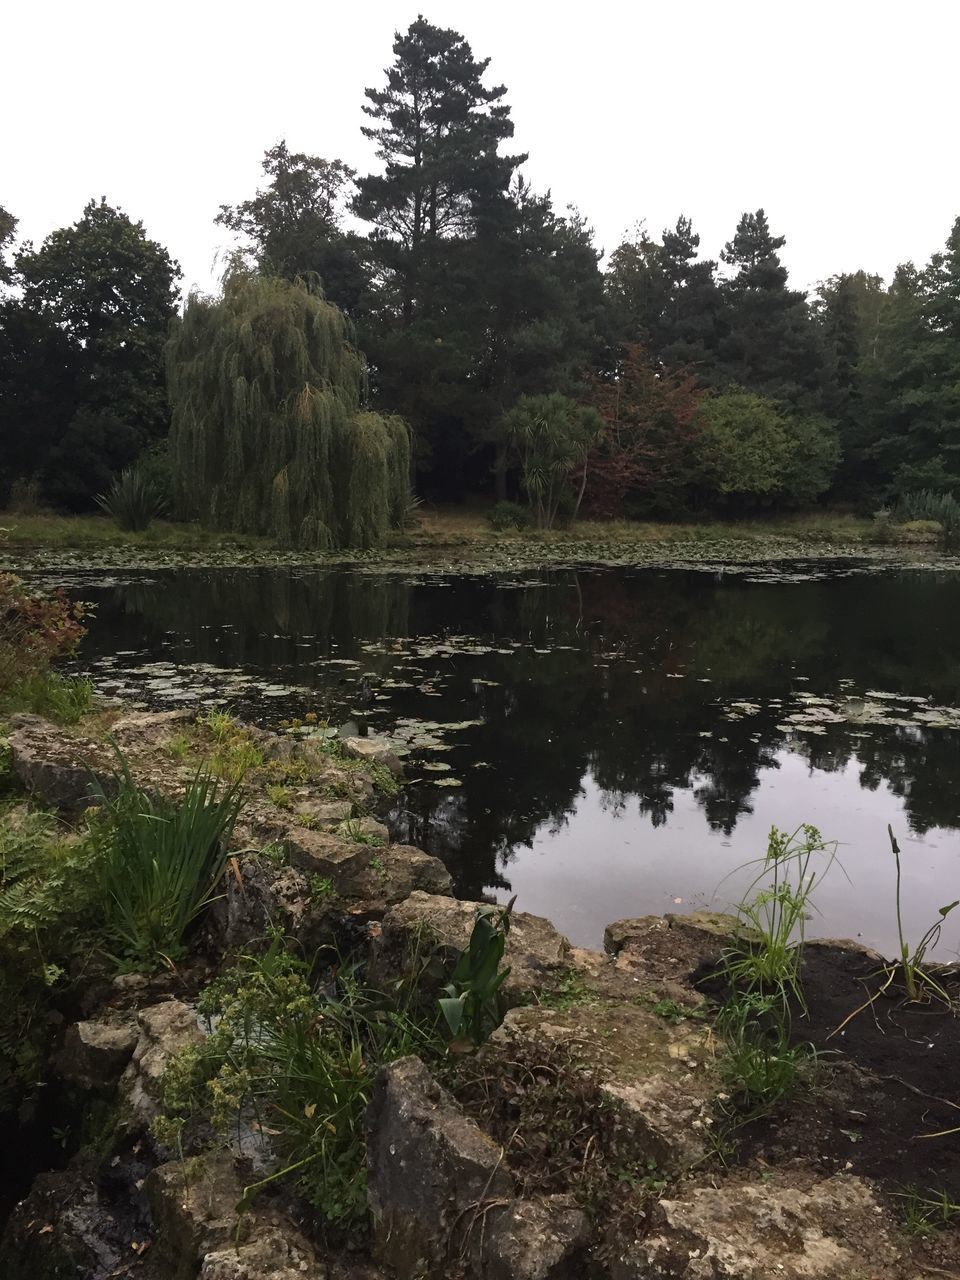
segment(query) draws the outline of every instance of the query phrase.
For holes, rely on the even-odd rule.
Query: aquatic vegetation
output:
[[[501,989],[510,972],[510,967],[501,968],[515,898],[505,907],[486,905],[479,906],[468,947],[461,955],[438,1003],[453,1041],[450,1048],[459,1049],[465,1046],[479,1046],[502,1021],[505,1011]]]
[[[98,880],[103,896],[105,923],[104,947],[122,967],[148,967],[174,963],[184,955],[187,931],[213,899],[226,862],[228,844],[241,802],[237,784],[222,789],[215,779],[199,770],[178,801],[150,794],[137,786],[122,755],[113,798],[100,791],[103,814]]]
[[[113,481],[107,493],[96,497],[97,505],[114,520],[122,532],[142,532],[148,528],[153,520],[167,513],[167,500],[153,476],[141,466],[135,465],[123,470]]]

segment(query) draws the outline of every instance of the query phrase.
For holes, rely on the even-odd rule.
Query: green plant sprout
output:
[[[439,1002],[440,1009],[452,1037],[451,1050],[458,1051],[479,1046],[503,1020],[502,986],[510,972],[509,966],[501,970],[515,897],[505,906],[484,905],[477,908],[475,921],[468,947],[461,955]]]

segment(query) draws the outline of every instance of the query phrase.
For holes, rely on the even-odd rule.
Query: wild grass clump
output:
[[[99,797],[103,809],[101,858],[98,867],[105,919],[105,948],[123,968],[152,968],[160,964],[171,965],[184,956],[186,934],[213,899],[225,865],[228,844],[241,802],[237,784],[224,788],[207,774],[199,770],[178,801],[150,794],[137,786],[122,755],[111,798],[101,789]]]
[[[738,1110],[748,1118],[764,1113],[795,1090],[817,1061],[813,1045],[793,1043],[792,1023],[795,1012],[806,1013],[801,971],[806,922],[811,911],[814,889],[836,860],[836,843],[825,842],[816,828],[806,824],[789,833],[772,827],[761,868],[736,909],[739,923],[737,941],[723,952],[719,974],[725,995],[715,1022],[724,1046],[721,1068]]]
[[[67,677],[57,672],[48,670],[19,681],[9,692],[3,701],[8,708],[36,713],[61,724],[75,724],[91,711],[93,704],[93,684],[86,679]]]
[[[388,991],[373,990],[332,952],[305,961],[286,947],[282,935],[275,933],[263,954],[244,956],[236,967],[219,978],[204,992],[198,1007],[211,1032],[204,1043],[181,1054],[166,1073],[164,1099],[167,1114],[154,1130],[163,1141],[180,1141],[190,1120],[206,1116],[222,1133],[244,1124],[267,1135],[282,1164],[275,1174],[245,1189],[244,1204],[262,1185],[289,1176],[319,1212],[325,1227],[336,1235],[364,1226],[368,1215],[363,1121],[377,1069],[384,1063],[411,1054],[434,1058],[441,1050],[434,1017],[417,1005],[416,976],[399,981]]]
[[[115,479],[106,494],[97,496],[96,501],[99,507],[114,520],[120,530],[126,532],[143,532],[149,527],[153,520],[167,514],[167,501],[160,485],[154,476],[143,467],[135,465],[123,470]]]

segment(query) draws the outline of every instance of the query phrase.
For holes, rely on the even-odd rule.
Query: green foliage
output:
[[[107,493],[97,496],[96,502],[106,513],[114,519],[121,530],[129,532],[139,532],[148,528],[152,520],[166,513],[167,507],[163,495],[156,484],[141,466],[136,465],[125,469],[116,477]]]
[[[304,283],[259,277],[236,267],[225,279],[223,297],[213,300],[192,295],[169,343],[169,388],[173,408],[172,453],[180,511],[216,528],[271,535],[281,544],[310,548],[379,546],[408,503],[409,437],[401,419],[360,411],[365,362],[351,344],[344,316]]]
[[[252,197],[236,206],[222,206],[215,221],[246,238],[252,258],[262,273],[290,280],[316,278],[327,298],[349,314],[355,311],[367,279],[356,243],[341,231],[342,212],[356,173],[340,160],[329,161],[302,153],[291,153],[283,139],[265,152],[261,167],[269,182]]]
[[[724,1043],[720,1064],[725,1083],[734,1095],[736,1104],[751,1116],[767,1110],[794,1092],[816,1058],[811,1045],[791,1045],[791,1019],[781,1000],[775,996],[748,991],[728,1000],[717,1014],[716,1027]]]
[[[896,503],[891,514],[894,523],[901,524],[918,521],[932,521],[940,525],[945,539],[952,541],[960,536],[960,505],[952,493],[925,489],[901,494]]]
[[[241,800],[236,785],[221,791],[216,781],[199,771],[186,787],[182,798],[177,802],[145,792],[136,785],[121,754],[119,771],[114,778],[115,795],[110,799],[101,789],[100,800],[103,807],[103,850],[98,872],[105,914],[105,946],[120,965],[149,968],[176,962],[184,955],[187,932],[212,901],[226,861],[228,845]]]
[[[319,1212],[326,1230],[335,1232],[363,1225],[368,1213],[365,1171],[364,1114],[379,1065],[412,1053],[433,1057],[438,1047],[434,1026],[416,1016],[414,983],[405,981],[386,993],[365,988],[351,969],[329,955],[332,970],[301,960],[285,949],[283,938],[276,934],[263,954],[246,956],[202,994],[199,1011],[208,1018],[211,1034],[202,1045],[188,1050],[169,1067],[165,1080],[164,1104],[173,1119],[206,1114],[223,1132],[249,1120],[266,1129],[286,1165],[278,1173],[246,1189],[244,1202],[265,1183],[289,1175]]]
[[[360,818],[349,818],[338,826],[338,833],[355,843],[376,847],[382,847],[385,842],[382,836],[368,830],[364,826],[364,820]]]
[[[23,288],[23,307],[39,321],[29,322],[43,346],[30,351],[32,378],[50,378],[58,390],[48,406],[61,425],[51,440],[47,423],[38,419],[38,408],[25,397],[19,403],[27,414],[11,424],[14,434],[40,432],[33,440],[29,471],[43,467],[45,495],[76,510],[89,507],[115,474],[134,462],[143,449],[166,431],[168,417],[163,374],[163,348],[177,295],[178,268],[161,245],[147,238],[143,226],[104,202],[90,202],[75,225],[54,231],[37,250],[26,244],[15,259]],[[65,337],[67,364],[56,358]],[[60,333],[43,335],[40,326],[45,322]],[[37,439],[46,440],[48,452],[37,453]],[[0,385],[4,380],[2,348],[0,344]]]
[[[582,465],[591,447],[598,440],[602,420],[595,409],[579,405],[568,397],[554,393],[540,396],[522,396],[505,416],[500,427],[500,436],[515,456],[520,466],[523,486],[533,511],[538,529],[552,529],[560,513],[564,497],[571,493],[570,482],[576,469]],[[583,486],[571,512],[575,518]]]
[[[514,899],[504,908],[492,905],[479,906],[468,947],[461,955],[439,1002],[440,1009],[453,1040],[452,1047],[478,1046],[501,1024],[505,1011],[501,989],[510,972],[509,967],[501,969]]]
[[[909,1235],[921,1238],[929,1238],[953,1225],[960,1215],[960,1207],[945,1188],[923,1192],[915,1187],[909,1187],[898,1194],[902,1202],[903,1227]]]
[[[499,501],[486,514],[486,518],[494,530],[498,532],[505,532],[510,529],[519,531],[530,526],[530,513],[528,509],[515,502],[505,501]]]
[[[791,442],[784,418],[772,402],[754,393],[742,390],[733,390],[707,398],[702,409],[704,428],[704,454],[713,485],[719,493],[753,500],[772,497],[782,491],[784,472],[792,462]]]
[[[20,804],[0,806],[0,1112],[29,1101],[40,1084],[46,1065],[46,1054],[56,1026],[47,1017],[53,997],[67,983],[67,972],[90,949],[83,937],[83,925],[96,911],[96,885],[92,869],[96,850],[88,838],[68,834],[59,828],[53,816]]]

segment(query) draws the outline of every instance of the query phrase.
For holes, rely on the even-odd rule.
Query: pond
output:
[[[268,727],[306,716],[393,736],[407,756],[408,785],[389,816],[394,834],[444,858],[463,897],[517,895],[518,908],[548,916],[578,945],[599,947],[606,923],[627,916],[730,906],[750,882],[772,824],[791,830],[806,821],[839,843],[838,860],[816,893],[811,935],[856,937],[889,953],[896,953],[895,870],[886,829],[890,822],[902,847],[904,929],[915,941],[960,889],[960,575],[932,568],[902,569],[853,562],[734,571],[576,568],[498,575],[421,576],[297,568],[144,571],[62,577],[71,592],[98,606],[77,664],[102,691],[158,706],[222,703]],[[947,921],[937,957],[950,960],[960,944],[960,910]]]

